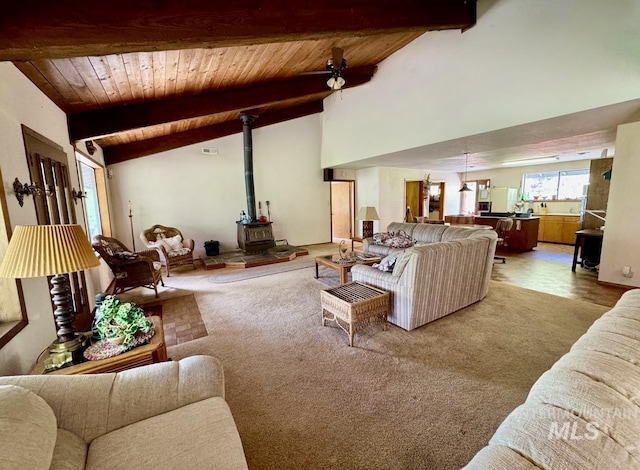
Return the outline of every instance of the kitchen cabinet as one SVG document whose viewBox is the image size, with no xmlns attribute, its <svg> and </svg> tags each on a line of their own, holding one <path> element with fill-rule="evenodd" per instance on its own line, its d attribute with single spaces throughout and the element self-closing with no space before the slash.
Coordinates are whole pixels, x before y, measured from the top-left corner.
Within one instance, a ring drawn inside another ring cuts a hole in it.
<svg viewBox="0 0 640 470">
<path fill-rule="evenodd" d="M 581 229 L 579 216 L 553 215 L 540 215 L 540 221 L 538 235 L 538 241 L 574 245 L 576 238 L 575 232 Z"/>
<path fill-rule="evenodd" d="M 539 226 L 539 217 L 530 217 L 528 218 L 514 218 L 514 223 L 509 235 L 507 246 L 509 250 L 518 251 L 527 251 L 531 250 L 537 246 Z M 473 223 L 480 225 L 491 225 L 495 230 L 498 220 L 503 217 L 481 216 L 476 216 Z"/>
<path fill-rule="evenodd" d="M 445 216 L 445 222 L 453 225 L 468 224 L 474 224 L 474 216 L 472 215 L 467 216 L 463 215 L 457 215 L 453 216 Z"/>
</svg>

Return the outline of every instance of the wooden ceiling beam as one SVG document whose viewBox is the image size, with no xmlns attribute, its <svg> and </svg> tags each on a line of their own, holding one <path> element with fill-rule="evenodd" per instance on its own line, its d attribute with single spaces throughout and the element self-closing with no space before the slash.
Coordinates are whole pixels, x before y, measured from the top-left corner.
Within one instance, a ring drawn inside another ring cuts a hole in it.
<svg viewBox="0 0 640 470">
<path fill-rule="evenodd" d="M 67 58 L 85 56 L 97 56 L 122 53 L 193 48 L 212 48 L 339 37 L 376 35 L 405 31 L 419 31 L 457 29 L 467 29 L 476 23 L 476 0 L 344 0 L 340 2 L 278 1 L 265 1 L 259 2 L 244 0 L 229 2 L 202 0 L 187 0 L 158 2 L 150 0 L 112 0 L 108 2 L 88 2 L 84 0 L 71 0 L 55 2 L 9 2 L 3 6 L 0 18 L 0 61 L 25 61 L 48 58 Z"/>
<path fill-rule="evenodd" d="M 75 113 L 68 116 L 69 135 L 72 141 L 87 139 L 96 139 L 115 133 L 225 112 L 239 111 L 251 108 L 257 108 L 270 104 L 320 93 L 332 93 L 326 84 L 328 75 L 308 75 L 285 81 L 251 86 L 243 89 L 231 90 L 145 102 L 98 110 Z M 374 66 L 349 70 L 344 74 L 347 81 L 345 88 L 357 86 L 370 81 L 376 69 Z"/>
<path fill-rule="evenodd" d="M 242 132 L 242 123 L 239 119 L 235 121 L 230 121 L 161 137 L 152 138 L 131 143 L 107 147 L 103 149 L 105 164 L 110 165 L 198 143 Z M 301 105 L 259 115 L 252 125 L 253 128 L 258 128 L 313 114 L 323 112 L 323 101 L 319 100 Z"/>
</svg>

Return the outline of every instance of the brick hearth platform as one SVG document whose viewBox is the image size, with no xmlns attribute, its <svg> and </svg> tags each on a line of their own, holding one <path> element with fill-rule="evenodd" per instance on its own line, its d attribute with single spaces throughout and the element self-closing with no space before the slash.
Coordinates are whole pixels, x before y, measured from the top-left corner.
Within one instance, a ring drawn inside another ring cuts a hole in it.
<svg viewBox="0 0 640 470">
<path fill-rule="evenodd" d="M 265 252 L 259 253 L 247 254 L 241 251 L 228 252 L 215 256 L 208 256 L 204 255 L 200 256 L 204 268 L 209 270 L 218 269 L 226 267 L 241 268 L 247 268 L 290 261 L 299 256 L 309 255 L 308 251 L 302 248 L 290 245 L 277 245 Z"/>
</svg>

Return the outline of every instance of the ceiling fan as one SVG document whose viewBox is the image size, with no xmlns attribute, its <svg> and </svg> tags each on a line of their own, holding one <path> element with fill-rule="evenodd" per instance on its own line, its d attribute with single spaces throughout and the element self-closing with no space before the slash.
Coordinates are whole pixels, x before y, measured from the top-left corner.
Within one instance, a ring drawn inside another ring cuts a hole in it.
<svg viewBox="0 0 640 470">
<path fill-rule="evenodd" d="M 337 47 L 332 47 L 332 57 L 326 62 L 326 71 L 304 72 L 303 75 L 331 73 L 331 77 L 327 81 L 327 86 L 333 90 L 339 90 L 347 83 L 341 73 L 346 69 L 347 65 L 346 61 L 344 58 L 344 49 Z"/>
</svg>

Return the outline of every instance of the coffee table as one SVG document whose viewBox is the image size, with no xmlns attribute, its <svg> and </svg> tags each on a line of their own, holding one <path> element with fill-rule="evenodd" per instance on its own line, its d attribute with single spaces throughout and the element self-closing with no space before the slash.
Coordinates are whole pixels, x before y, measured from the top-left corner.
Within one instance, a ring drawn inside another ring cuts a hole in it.
<svg viewBox="0 0 640 470">
<path fill-rule="evenodd" d="M 386 322 L 389 308 L 390 293 L 380 289 L 356 281 L 321 291 L 322 323 L 324 327 L 327 319 L 333 321 L 349 335 L 349 347 L 353 346 L 354 332 L 373 321 L 381 321 L 386 332 L 387 326 Z"/>
<path fill-rule="evenodd" d="M 345 285 L 348 281 L 348 274 L 351 270 L 351 268 L 357 264 L 365 264 L 369 265 L 380 262 L 382 258 L 378 257 L 362 260 L 358 260 L 354 262 L 346 263 L 338 261 L 341 259 L 339 255 L 328 255 L 315 258 L 315 279 L 319 278 L 318 266 L 322 265 L 340 272 L 340 283 Z"/>
</svg>

